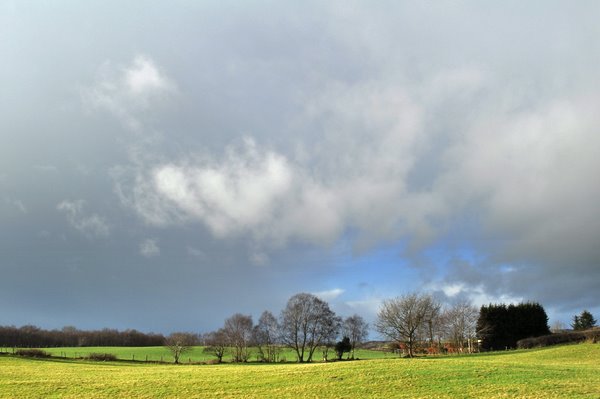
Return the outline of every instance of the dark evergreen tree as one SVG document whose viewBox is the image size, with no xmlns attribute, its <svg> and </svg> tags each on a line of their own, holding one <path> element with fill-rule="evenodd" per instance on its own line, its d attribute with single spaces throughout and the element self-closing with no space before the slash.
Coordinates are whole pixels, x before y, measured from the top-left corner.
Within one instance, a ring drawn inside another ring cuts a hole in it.
<svg viewBox="0 0 600 399">
<path fill-rule="evenodd" d="M 579 315 L 574 316 L 573 321 L 571 325 L 574 330 L 584 330 L 589 329 L 595 326 L 597 322 L 589 311 L 585 310 Z"/>
<path fill-rule="evenodd" d="M 543 307 L 537 303 L 521 303 L 517 305 L 493 304 L 486 306 L 482 306 L 477 324 L 477 333 L 480 340 L 481 338 L 481 349 L 486 350 L 499 350 L 511 348 L 515 348 L 518 340 L 525 338 L 534 337 L 549 334 L 548 319 L 547 315 Z"/>
<path fill-rule="evenodd" d="M 338 360 L 342 359 L 344 353 L 350 352 L 352 349 L 352 345 L 350 339 L 350 338 L 345 336 L 342 340 L 336 343 L 335 348 L 336 353 Z"/>
</svg>

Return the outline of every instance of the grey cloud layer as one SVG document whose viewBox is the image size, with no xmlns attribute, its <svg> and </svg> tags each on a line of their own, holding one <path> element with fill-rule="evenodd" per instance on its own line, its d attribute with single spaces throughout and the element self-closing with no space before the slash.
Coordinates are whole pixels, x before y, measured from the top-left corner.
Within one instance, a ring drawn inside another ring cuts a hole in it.
<svg viewBox="0 0 600 399">
<path fill-rule="evenodd" d="M 250 138 L 224 149 L 221 156 L 191 153 L 179 159 L 138 165 L 130 192 L 122 193 L 126 203 L 148 223 L 162 225 L 201 222 L 218 238 L 246 235 L 262 246 L 285 245 L 290 239 L 330 244 L 351 228 L 360 232 L 359 240 L 372 243 L 380 239 L 410 238 L 419 249 L 452 232 L 454 220 L 478 214 L 477 236 L 459 237 L 466 242 L 480 242 L 476 250 L 489 255 L 492 267 L 482 281 L 498 281 L 498 268 L 505 264 L 518 264 L 528 271 L 501 274 L 502 292 L 524 294 L 531 283 L 520 284 L 524 278 L 534 281 L 547 273 L 566 276 L 573 272 L 563 265 L 576 259 L 577 267 L 593 274 L 598 253 L 593 243 L 600 238 L 600 230 L 591 222 L 599 216 L 598 189 L 591 183 L 600 165 L 595 155 L 600 144 L 596 131 L 600 121 L 593 110 L 599 99 L 586 91 L 527 101 L 512 92 L 514 87 L 502 88 L 502 79 L 472 68 L 437 72 L 419 85 L 403 85 L 393 79 L 354 84 L 331 83 L 307 100 L 303 112 L 294 119 L 295 136 L 289 141 L 287 153 L 261 144 Z M 461 108 L 461 114 L 436 116 L 445 106 Z M 313 131 L 313 140 L 302 140 L 302 131 Z M 475 284 L 475 293 L 493 288 Z"/>
<path fill-rule="evenodd" d="M 184 287 L 200 299 L 217 294 L 233 284 L 226 276 L 240 274 L 248 284 L 235 283 L 259 308 L 272 300 L 250 290 L 273 272 L 270 288 L 281 302 L 290 293 L 278 287 L 284 279 L 290 290 L 308 290 L 299 282 L 318 278 L 319 286 L 309 290 L 324 293 L 347 309 L 374 309 L 384 292 L 371 292 L 362 298 L 347 286 L 361 283 L 356 276 L 337 283 L 340 271 L 330 261 L 337 245 L 348 240 L 360 255 L 386 245 L 405 249 L 397 263 L 421 265 L 422 283 L 449 296 L 466 295 L 481 301 L 491 298 L 537 299 L 566 312 L 597 303 L 600 197 L 595 175 L 599 169 L 600 43 L 599 6 L 593 4 L 456 2 L 445 4 L 338 2 L 324 3 L 230 5 L 177 3 L 173 6 L 106 4 L 50 7 L 9 2 L 0 5 L 0 31 L 12 40 L 0 42 L 0 55 L 9 62 L 0 72 L 0 135 L 4 140 L 0 150 L 0 215 L 15 234 L 6 233 L 7 269 L 19 280 L 24 265 L 39 265 L 49 252 L 55 274 L 77 285 L 92 276 L 108 285 L 123 281 L 113 292 L 114 300 L 126 298 L 140 270 L 173 290 L 179 289 L 170 276 L 179 272 L 204 284 L 196 293 L 191 282 Z M 35 242 L 41 256 L 28 264 L 16 249 L 25 241 Z M 397 281 L 413 278 L 398 265 Z M 443 258 L 430 257 L 435 251 L 447 252 Z M 165 298 L 165 312 L 176 303 Z M 156 303 L 148 288 L 145 301 Z M 88 285 L 83 295 L 97 291 Z M 222 299 L 224 308 L 236 305 Z"/>
</svg>

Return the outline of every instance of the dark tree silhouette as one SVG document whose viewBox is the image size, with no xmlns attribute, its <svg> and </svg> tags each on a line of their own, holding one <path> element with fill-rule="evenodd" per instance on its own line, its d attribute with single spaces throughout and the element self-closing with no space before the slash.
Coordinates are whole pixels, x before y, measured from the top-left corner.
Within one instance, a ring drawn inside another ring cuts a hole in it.
<svg viewBox="0 0 600 399">
<path fill-rule="evenodd" d="M 547 315 L 543 307 L 537 303 L 521 303 L 517 305 L 493 304 L 481 306 L 479 317 L 477 323 L 477 336 L 482 340 L 481 348 L 485 350 L 499 350 L 509 348 L 516 348 L 518 341 L 525 338 L 535 337 L 550 334 Z"/>
<path fill-rule="evenodd" d="M 337 357 L 338 361 L 342 359 L 344 353 L 351 352 L 352 348 L 351 342 L 349 337 L 345 336 L 343 339 L 335 344 L 335 350 Z"/>
</svg>

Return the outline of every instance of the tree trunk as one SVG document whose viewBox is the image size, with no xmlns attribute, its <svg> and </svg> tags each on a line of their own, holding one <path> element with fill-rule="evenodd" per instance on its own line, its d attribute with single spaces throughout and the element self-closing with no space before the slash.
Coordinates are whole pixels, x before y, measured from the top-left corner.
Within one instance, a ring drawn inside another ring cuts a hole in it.
<svg viewBox="0 0 600 399">
<path fill-rule="evenodd" d="M 298 349 L 296 349 L 297 357 L 298 364 L 299 363 L 303 363 L 303 353 Z"/>
</svg>

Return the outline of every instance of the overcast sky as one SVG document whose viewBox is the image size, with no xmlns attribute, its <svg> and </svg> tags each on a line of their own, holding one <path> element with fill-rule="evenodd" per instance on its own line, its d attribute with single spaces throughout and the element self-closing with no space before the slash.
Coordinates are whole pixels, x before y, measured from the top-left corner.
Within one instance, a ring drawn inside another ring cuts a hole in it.
<svg viewBox="0 0 600 399">
<path fill-rule="evenodd" d="M 290 296 L 299 292 L 317 293 L 342 316 L 358 313 L 372 322 L 381 300 L 413 291 L 431 292 L 447 302 L 466 297 L 475 303 L 537 301 L 544 305 L 552 321 L 566 322 L 586 308 L 600 317 L 600 8 L 599 1 L 405 2 L 302 1 L 36 2 L 3 0 L 0 9 L 0 323 L 58 328 L 68 324 L 83 328 L 129 328 L 166 333 L 176 330 L 209 331 L 236 311 L 258 317 L 265 308 L 278 314 Z"/>
</svg>

